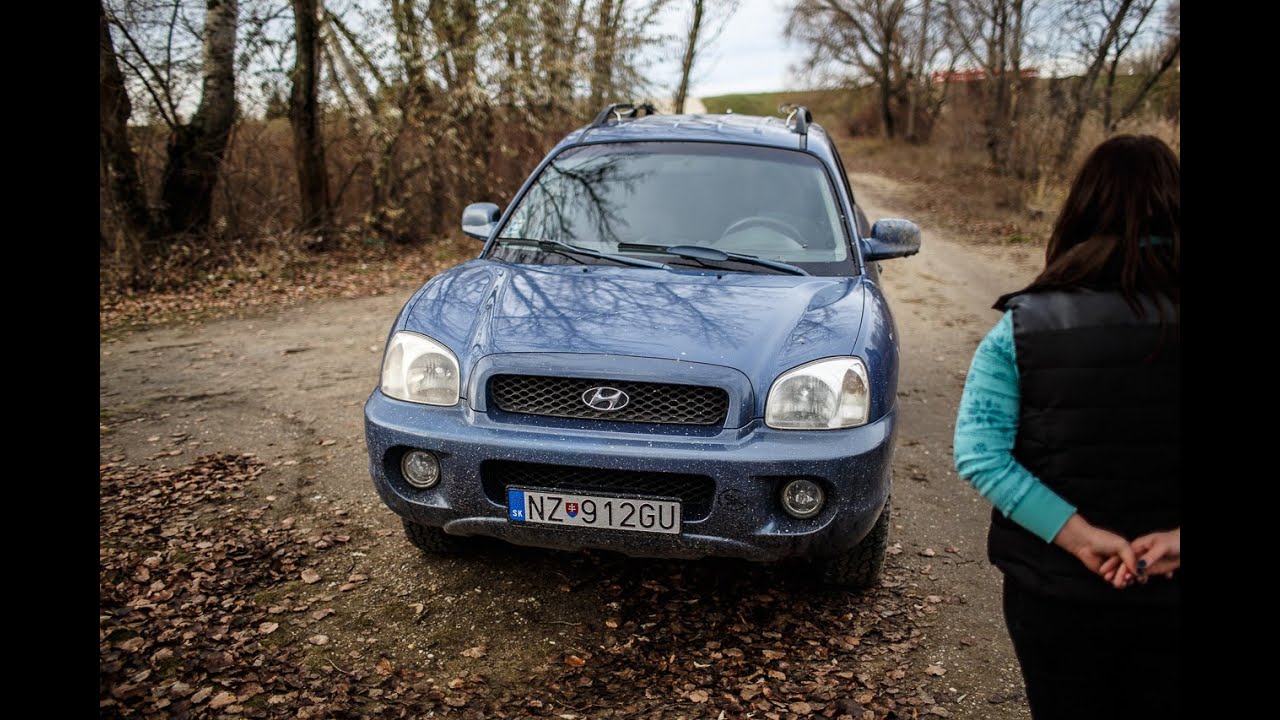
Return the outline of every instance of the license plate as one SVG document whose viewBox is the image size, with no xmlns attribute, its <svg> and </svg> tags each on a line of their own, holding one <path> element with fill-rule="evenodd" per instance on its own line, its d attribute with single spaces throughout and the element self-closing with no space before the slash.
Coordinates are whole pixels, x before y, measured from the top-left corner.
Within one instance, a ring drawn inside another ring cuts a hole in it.
<svg viewBox="0 0 1280 720">
<path fill-rule="evenodd" d="M 655 500 L 545 492 L 519 489 L 507 489 L 509 517 L 510 521 L 578 527 L 602 528 L 631 531 L 676 534 L 680 533 L 681 503 L 676 501 Z"/>
</svg>

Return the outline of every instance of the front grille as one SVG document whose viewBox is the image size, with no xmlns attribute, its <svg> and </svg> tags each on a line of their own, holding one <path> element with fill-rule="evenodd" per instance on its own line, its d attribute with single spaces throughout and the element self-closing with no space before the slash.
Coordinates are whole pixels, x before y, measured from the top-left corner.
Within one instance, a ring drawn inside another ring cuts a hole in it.
<svg viewBox="0 0 1280 720">
<path fill-rule="evenodd" d="M 683 519 L 687 521 L 701 520 L 709 514 L 715 490 L 715 482 L 711 477 L 697 475 L 654 472 L 613 470 L 504 461 L 485 461 L 481 467 L 482 483 L 486 496 L 495 503 L 506 505 L 506 487 L 512 486 L 536 489 L 570 491 L 586 494 L 595 492 L 681 499 Z"/>
<path fill-rule="evenodd" d="M 722 425 L 727 415 L 728 395 L 722 388 L 674 384 L 522 375 L 496 375 L 489 380 L 490 399 L 504 412 L 547 416 L 595 419 L 622 422 L 698 425 Z M 619 390 L 628 396 L 628 404 L 617 410 L 598 410 L 587 405 L 582 396 L 590 390 L 601 387 Z"/>
</svg>

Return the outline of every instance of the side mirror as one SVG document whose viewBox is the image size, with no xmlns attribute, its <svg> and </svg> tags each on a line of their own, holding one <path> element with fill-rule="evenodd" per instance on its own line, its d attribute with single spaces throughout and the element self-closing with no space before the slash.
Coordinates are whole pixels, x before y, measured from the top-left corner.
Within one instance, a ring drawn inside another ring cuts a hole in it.
<svg viewBox="0 0 1280 720">
<path fill-rule="evenodd" d="M 903 219 L 880 219 L 873 225 L 870 238 L 863 238 L 863 254 L 865 262 L 871 262 L 916 254 L 920 250 L 921 236 L 920 228 L 914 223 Z"/>
<path fill-rule="evenodd" d="M 501 214 L 499 207 L 495 203 L 484 202 L 480 203 L 472 203 L 465 208 L 462 215 L 462 229 L 465 234 L 476 239 L 487 240 L 499 219 Z"/>
</svg>

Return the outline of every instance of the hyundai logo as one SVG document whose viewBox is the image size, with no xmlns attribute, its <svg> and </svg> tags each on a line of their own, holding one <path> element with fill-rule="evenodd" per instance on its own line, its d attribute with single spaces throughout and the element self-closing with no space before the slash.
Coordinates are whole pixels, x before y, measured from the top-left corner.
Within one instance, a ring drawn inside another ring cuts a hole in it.
<svg viewBox="0 0 1280 720">
<path fill-rule="evenodd" d="M 593 387 L 583 393 L 582 398 L 583 403 L 592 409 L 603 412 L 611 412 L 620 410 L 628 405 L 630 398 L 624 391 L 610 387 Z"/>
</svg>

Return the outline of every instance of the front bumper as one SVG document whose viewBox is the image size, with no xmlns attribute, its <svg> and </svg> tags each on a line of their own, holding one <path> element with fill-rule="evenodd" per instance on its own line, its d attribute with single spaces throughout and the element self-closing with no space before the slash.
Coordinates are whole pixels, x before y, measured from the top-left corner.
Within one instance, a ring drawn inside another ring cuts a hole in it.
<svg viewBox="0 0 1280 720">
<path fill-rule="evenodd" d="M 586 423 L 573 427 L 504 422 L 470 408 L 465 401 L 449 409 L 396 401 L 375 390 L 365 405 L 366 437 L 372 478 L 379 495 L 392 510 L 412 522 L 442 528 L 450 534 L 492 536 L 515 544 L 570 550 L 589 548 L 617 551 L 632 556 L 686 558 L 720 556 L 769 561 L 790 557 L 816 557 L 845 551 L 860 542 L 878 518 L 889 492 L 896 409 L 873 423 L 856 428 L 827 431 L 777 431 L 757 420 L 713 435 L 694 436 L 629 432 L 595 428 Z M 680 535 L 582 528 L 569 528 L 509 522 L 505 505 L 490 500 L 481 485 L 481 463 L 497 460 L 617 470 L 695 474 L 711 477 L 716 485 L 709 513 L 701 519 L 683 521 Z M 800 520 L 784 513 L 777 494 L 782 482 L 791 477 L 818 478 L 827 493 L 826 505 L 816 517 Z M 442 480 L 426 491 L 409 486 L 400 475 L 398 458 L 407 448 L 429 450 L 440 459 Z"/>
</svg>

